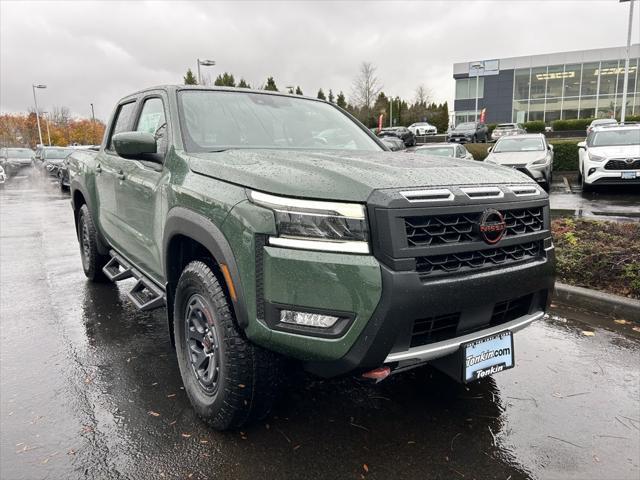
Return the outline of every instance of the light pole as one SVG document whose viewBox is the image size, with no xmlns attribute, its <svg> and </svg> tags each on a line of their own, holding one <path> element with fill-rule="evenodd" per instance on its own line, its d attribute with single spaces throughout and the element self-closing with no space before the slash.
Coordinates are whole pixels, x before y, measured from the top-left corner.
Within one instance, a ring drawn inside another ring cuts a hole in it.
<svg viewBox="0 0 640 480">
<path fill-rule="evenodd" d="M 201 75 L 201 71 L 200 66 L 215 66 L 216 62 L 212 60 L 203 60 L 197 59 L 197 66 L 198 80 L 198 84 L 202 84 Z"/>
<path fill-rule="evenodd" d="M 32 88 L 35 107 L 38 130 L 40 145 L 43 145 L 41 128 L 39 118 L 39 112 L 37 103 L 35 90 L 38 89 L 42 89 L 46 88 L 46 85 L 42 84 L 32 84 Z"/>
<path fill-rule="evenodd" d="M 96 138 L 95 129 L 96 126 L 95 121 L 94 104 L 92 103 L 90 103 L 91 108 L 92 122 L 92 136 L 91 140 L 93 145 L 97 144 L 95 142 Z"/>
<path fill-rule="evenodd" d="M 480 69 L 483 69 L 484 67 L 483 63 L 479 62 L 475 62 L 470 66 L 475 70 L 476 76 L 476 83 L 475 106 L 475 122 L 479 121 L 478 120 L 478 109 L 479 87 L 479 73 Z"/>
<path fill-rule="evenodd" d="M 46 121 L 47 133 L 48 141 L 48 145 L 51 146 L 51 141 L 49 125 L 49 118 L 48 113 L 50 112 L 44 111 L 42 112 Z"/>
<path fill-rule="evenodd" d="M 620 0 L 621 3 L 628 1 L 630 4 L 629 9 L 628 32 L 626 49 L 625 68 L 624 74 L 623 93 L 622 101 L 621 118 L 621 123 L 625 123 L 626 110 L 628 83 L 629 64 L 630 58 L 630 50 L 632 30 L 632 24 L 634 4 L 634 0 Z M 635 73 L 638 75 L 638 72 Z"/>
</svg>

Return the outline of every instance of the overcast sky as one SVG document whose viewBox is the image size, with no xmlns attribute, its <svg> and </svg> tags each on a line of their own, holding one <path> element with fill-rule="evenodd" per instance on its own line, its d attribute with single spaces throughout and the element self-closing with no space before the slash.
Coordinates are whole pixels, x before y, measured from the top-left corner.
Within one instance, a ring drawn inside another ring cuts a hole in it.
<svg viewBox="0 0 640 480">
<path fill-rule="evenodd" d="M 47 83 L 48 89 L 38 91 L 41 110 L 50 110 L 53 105 L 65 105 L 77 116 L 90 116 L 90 103 L 94 103 L 97 118 L 106 119 L 118 98 L 138 89 L 157 84 L 180 83 L 187 68 L 196 69 L 196 57 L 216 60 L 217 66 L 202 68 L 212 78 L 224 70 L 246 79 L 253 86 L 261 86 L 271 74 L 282 91 L 286 85 L 300 85 L 305 94 L 315 95 L 319 87 L 350 95 L 352 82 L 362 60 L 374 63 L 386 93 L 413 99 L 416 86 L 424 83 L 436 101 L 453 100 L 452 66 L 454 62 L 625 45 L 629 6 L 616 0 L 530 1 L 417 1 L 404 3 L 391 1 L 349 2 L 328 1 L 248 2 L 165 1 L 158 2 L 112 1 L 49 1 L 33 2 L 0 0 L 0 109 L 2 113 L 27 111 L 33 104 L 31 83 Z M 633 41 L 637 43 L 640 4 L 637 0 Z"/>
</svg>

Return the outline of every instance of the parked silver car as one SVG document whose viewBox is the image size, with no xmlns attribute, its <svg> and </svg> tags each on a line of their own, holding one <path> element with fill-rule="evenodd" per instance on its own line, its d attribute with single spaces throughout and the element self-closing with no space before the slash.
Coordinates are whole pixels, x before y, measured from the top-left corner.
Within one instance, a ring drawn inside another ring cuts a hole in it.
<svg viewBox="0 0 640 480">
<path fill-rule="evenodd" d="M 504 136 L 518 135 L 525 134 L 526 130 L 520 124 L 516 123 L 505 123 L 501 124 L 498 124 L 494 129 L 491 135 L 491 140 L 495 141 Z"/>
<path fill-rule="evenodd" d="M 457 158 L 473 160 L 474 158 L 463 145 L 447 143 L 435 143 L 431 144 L 423 145 L 407 151 L 408 152 L 422 154 Z"/>
<path fill-rule="evenodd" d="M 524 173 L 535 180 L 542 185 L 545 190 L 549 191 L 552 181 L 553 161 L 554 155 L 552 146 L 548 144 L 543 134 L 525 134 L 527 135 L 510 136 L 499 139 L 493 147 L 489 148 L 489 153 L 485 160 L 486 162 L 514 168 Z"/>
</svg>

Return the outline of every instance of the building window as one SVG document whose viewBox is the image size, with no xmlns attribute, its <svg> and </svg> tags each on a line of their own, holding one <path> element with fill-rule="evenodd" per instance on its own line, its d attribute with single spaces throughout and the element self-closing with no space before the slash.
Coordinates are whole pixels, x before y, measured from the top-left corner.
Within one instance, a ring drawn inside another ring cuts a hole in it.
<svg viewBox="0 0 640 480">
<path fill-rule="evenodd" d="M 531 69 L 531 76 L 530 99 L 544 99 L 545 97 L 547 77 L 547 67 L 537 67 Z"/>
<path fill-rule="evenodd" d="M 530 79 L 530 67 L 525 69 L 517 69 L 514 74 L 514 100 L 520 100 L 529 98 Z"/>
<path fill-rule="evenodd" d="M 576 97 L 580 95 L 580 88 L 582 72 L 582 64 L 573 64 L 571 65 L 566 65 L 564 72 L 564 96 L 569 97 L 576 96 Z"/>
<path fill-rule="evenodd" d="M 476 97 L 476 77 L 472 77 L 470 78 L 456 79 L 456 87 L 455 98 L 456 100 L 475 99 Z M 483 98 L 484 94 L 484 77 L 479 77 L 477 86 L 478 90 L 478 98 Z"/>
<path fill-rule="evenodd" d="M 597 95 L 598 82 L 599 76 L 598 74 L 600 65 L 598 61 L 594 63 L 583 64 L 582 86 L 581 95 L 584 96 L 593 95 Z"/>
</svg>

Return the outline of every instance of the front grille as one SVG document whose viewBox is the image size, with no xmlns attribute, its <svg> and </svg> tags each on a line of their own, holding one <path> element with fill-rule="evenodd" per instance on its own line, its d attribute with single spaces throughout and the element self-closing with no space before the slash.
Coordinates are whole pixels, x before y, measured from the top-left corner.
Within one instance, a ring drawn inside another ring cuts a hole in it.
<svg viewBox="0 0 640 480">
<path fill-rule="evenodd" d="M 446 244 L 481 241 L 477 227 L 482 212 L 475 212 L 467 214 L 441 215 L 433 216 L 420 216 L 404 217 L 407 240 L 409 247 L 421 247 Z M 506 210 L 502 212 L 505 218 L 506 228 L 506 237 L 542 231 L 544 227 L 542 206 L 533 208 Z"/>
<path fill-rule="evenodd" d="M 461 313 L 457 313 L 449 314 L 431 317 L 423 319 L 418 319 L 414 321 L 410 345 L 410 347 L 415 347 L 444 340 L 455 337 Z"/>
<path fill-rule="evenodd" d="M 414 320 L 409 348 L 417 347 L 450 339 L 454 337 L 471 333 L 487 328 L 500 325 L 517 319 L 529 313 L 534 294 L 528 294 L 517 298 L 504 301 L 495 304 L 490 319 L 488 316 L 480 323 L 473 322 L 473 328 L 464 328 L 464 321 L 460 323 L 462 313 L 458 312 Z"/>
<path fill-rule="evenodd" d="M 421 276 L 431 276 L 440 273 L 456 273 L 500 266 L 510 265 L 535 259 L 542 255 L 544 251 L 541 240 L 503 247 L 459 253 L 419 257 L 416 258 L 416 269 Z"/>
<path fill-rule="evenodd" d="M 628 163 L 625 159 L 614 159 L 610 160 L 606 163 L 604 168 L 607 170 L 631 170 L 640 169 L 640 158 L 636 158 L 632 160 L 634 161 Z"/>
<path fill-rule="evenodd" d="M 493 313 L 490 322 L 490 326 L 494 326 L 502 324 L 523 316 L 529 312 L 533 295 L 530 294 L 525 296 L 497 303 L 494 307 Z"/>
</svg>

